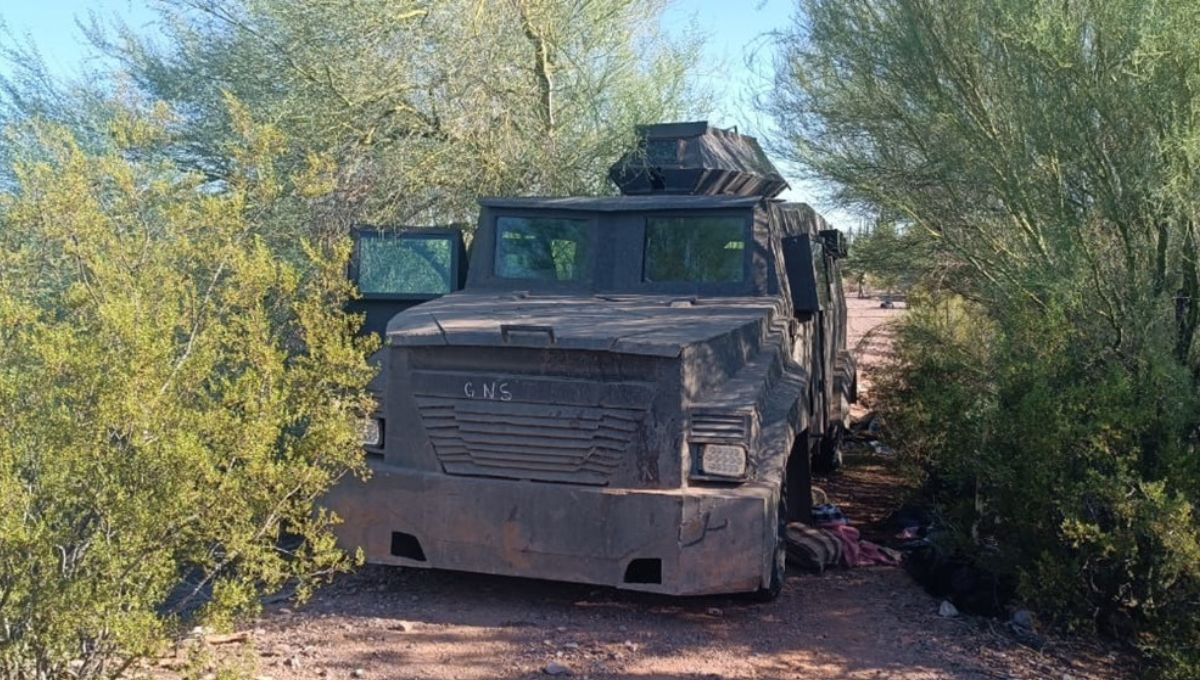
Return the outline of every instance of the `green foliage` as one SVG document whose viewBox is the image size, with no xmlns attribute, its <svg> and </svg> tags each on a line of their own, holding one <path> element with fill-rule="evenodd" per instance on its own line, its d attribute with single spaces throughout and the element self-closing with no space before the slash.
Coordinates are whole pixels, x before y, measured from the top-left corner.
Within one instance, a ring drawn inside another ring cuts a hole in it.
<svg viewBox="0 0 1200 680">
<path fill-rule="evenodd" d="M 870 283 L 874 287 L 887 290 L 908 289 L 921 279 L 923 274 L 934 270 L 935 256 L 926 236 L 920 229 L 899 229 L 894 222 L 881 221 L 872 228 L 855 234 L 849 250 L 849 256 L 844 262 L 843 270 L 849 278 Z"/>
<path fill-rule="evenodd" d="M 701 110 L 687 76 L 696 64 L 698 43 L 665 39 L 658 26 L 665 0 L 380 0 L 348 3 L 334 0 L 164 0 L 155 4 L 165 38 L 152 38 L 136 27 L 92 27 L 89 35 L 102 53 L 115 57 L 123 72 L 101 79 L 132 91 L 130 96 L 165 101 L 182 114 L 177 137 L 162 149 L 182 164 L 217 180 L 229 172 L 224 146 L 238 135 L 223 98 L 231 93 L 261 120 L 270 120 L 296 144 L 286 161 L 294 166 L 304 164 L 304 151 L 315 150 L 337 161 L 336 189 L 324 210 L 328 223 L 420 224 L 474 221 L 477 196 L 609 193 L 606 170 L 633 142 L 635 124 L 676 118 L 686 111 Z M 7 101 L 10 117 L 44 115 L 74 123 L 71 107 L 91 100 L 89 88 L 54 83 L 27 53 L 9 54 L 15 74 L 6 97 L 0 86 L 0 118 Z"/>
<path fill-rule="evenodd" d="M 786 135 L 786 155 L 835 184 L 842 199 L 877 214 L 893 215 L 906 235 L 919 235 L 928 255 L 908 271 L 924 293 L 898 337 L 899 364 L 884 383 L 883 398 L 905 453 L 926 466 L 961 544 L 988 563 L 1018 576 L 1023 596 L 1064 622 L 1100 626 L 1142 647 L 1161 674 L 1192 678 L 1200 672 L 1200 629 L 1192 612 L 1200 598 L 1200 522 L 1193 509 L 1200 499 L 1197 435 L 1200 368 L 1194 344 L 1200 313 L 1197 236 L 1200 142 L 1200 6 L 1189 0 L 1066 0 L 967 0 L 949 3 L 926 0 L 803 0 L 796 24 L 782 38 L 777 89 L 768 105 Z"/>
<path fill-rule="evenodd" d="M 115 677 L 136 660 L 157 652 L 196 617 L 218 627 L 256 607 L 259 594 L 295 580 L 302 596 L 319 576 L 346 568 L 352 560 L 334 547 L 329 514 L 314 510 L 313 501 L 346 471 L 362 471 L 356 416 L 370 408 L 363 390 L 372 373 L 341 306 L 350 292 L 344 273 L 349 238 L 285 248 L 280 244 L 298 242 L 299 225 L 286 233 L 267 220 L 275 205 L 308 203 L 303 186 L 273 172 L 273 152 L 283 145 L 277 132 L 252 125 L 235 110 L 246 136 L 231 152 L 231 172 L 221 192 L 206 188 L 203 179 L 163 160 L 143 161 L 145 148 L 164 142 L 171 119 L 161 107 L 150 117 L 126 113 L 111 128 L 112 152 L 89 154 L 63 129 L 31 124 L 10 137 L 15 184 L 0 196 L 0 676 L 10 679 Z"/>
<path fill-rule="evenodd" d="M 1200 661 L 1194 654 L 1200 631 L 1192 610 L 1200 594 L 1200 523 L 1195 513 L 1199 473 L 1194 435 L 1200 402 L 1189 371 L 1173 359 L 1169 345 L 1142 356 L 1135 370 L 1098 361 L 1092 341 L 1069 321 L 1075 310 L 1030 314 L 997 325 L 992 311 L 953 297 L 916 306 L 899 327 L 896 362 L 878 382 L 885 417 L 903 456 L 924 466 L 955 543 L 1000 572 L 1017 578 L 1020 596 L 1047 617 L 1072 626 L 1094 624 L 1137 645 L 1161 663 L 1158 669 L 1168 676 L 1193 677 Z"/>
</svg>

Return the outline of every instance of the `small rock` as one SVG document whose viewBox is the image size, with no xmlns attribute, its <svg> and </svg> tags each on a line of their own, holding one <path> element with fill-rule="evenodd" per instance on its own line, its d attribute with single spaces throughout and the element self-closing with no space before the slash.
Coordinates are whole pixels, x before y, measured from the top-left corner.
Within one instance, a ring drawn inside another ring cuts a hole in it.
<svg viewBox="0 0 1200 680">
<path fill-rule="evenodd" d="M 265 675 L 260 675 L 255 677 L 255 680 L 273 680 L 275 679 L 271 676 Z"/>
<path fill-rule="evenodd" d="M 624 643 L 625 647 L 632 651 L 637 651 L 639 645 L 627 639 Z"/>
<path fill-rule="evenodd" d="M 352 671 L 351 676 L 356 679 L 365 677 L 365 671 L 361 668 L 357 668 Z"/>
<path fill-rule="evenodd" d="M 558 626 L 555 631 L 562 633 L 567 631 L 568 630 L 566 626 Z"/>
<path fill-rule="evenodd" d="M 398 621 L 390 626 L 391 630 L 407 633 L 413 631 L 413 623 L 406 621 Z"/>
<path fill-rule="evenodd" d="M 547 675 L 556 676 L 569 676 L 573 674 L 570 668 L 556 662 L 551 662 L 542 669 L 542 672 Z"/>
<path fill-rule="evenodd" d="M 1013 613 L 1011 622 L 1013 626 L 1029 631 L 1033 631 L 1036 626 L 1034 616 L 1032 612 L 1024 608 Z"/>
<path fill-rule="evenodd" d="M 288 668 L 293 669 L 299 669 L 301 665 L 300 658 L 293 656 L 286 659 L 285 664 Z"/>
<path fill-rule="evenodd" d="M 579 650 L 581 646 L 577 643 L 573 642 L 568 642 L 563 645 L 564 649 L 571 650 Z"/>
<path fill-rule="evenodd" d="M 723 611 L 719 608 L 715 607 L 707 608 L 707 614 L 711 616 L 718 617 L 723 617 Z"/>
<path fill-rule="evenodd" d="M 939 608 L 938 613 L 939 616 L 947 618 L 953 618 L 958 616 L 959 612 L 953 604 L 947 600 L 943 600 Z"/>
</svg>

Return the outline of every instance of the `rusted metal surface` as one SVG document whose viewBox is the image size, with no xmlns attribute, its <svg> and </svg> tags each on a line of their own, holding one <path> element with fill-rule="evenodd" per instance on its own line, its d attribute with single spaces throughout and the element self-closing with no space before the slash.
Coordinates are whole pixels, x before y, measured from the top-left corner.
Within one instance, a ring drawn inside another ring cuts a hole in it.
<svg viewBox="0 0 1200 680">
<path fill-rule="evenodd" d="M 375 475 L 365 483 L 346 481 L 326 501 L 344 520 L 338 536 L 347 547 L 362 547 L 369 561 L 566 580 L 682 595 L 771 589 L 779 574 L 781 500 L 787 471 L 791 514 L 805 514 L 810 455 L 842 420 L 853 368 L 844 361 L 845 315 L 835 249 L 823 247 L 828 226 L 810 207 L 757 197 L 664 195 L 557 199 L 491 199 L 483 201 L 465 289 L 398 314 L 387 323 L 385 441 L 369 460 Z M 650 262 L 650 226 L 656 219 L 667 228 L 717 234 L 712 243 L 684 231 L 666 240 L 665 265 Z M 687 254 L 668 250 L 686 240 Z M 666 274 L 649 277 L 652 264 Z"/>
</svg>

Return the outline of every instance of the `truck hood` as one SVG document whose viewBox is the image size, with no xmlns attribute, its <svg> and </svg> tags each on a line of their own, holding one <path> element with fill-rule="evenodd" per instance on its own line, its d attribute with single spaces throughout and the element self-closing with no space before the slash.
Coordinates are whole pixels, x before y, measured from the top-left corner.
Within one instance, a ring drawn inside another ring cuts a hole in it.
<svg viewBox="0 0 1200 680">
<path fill-rule="evenodd" d="M 782 312 L 780 301 L 772 297 L 700 298 L 658 295 L 611 295 L 581 296 L 462 292 L 451 294 L 396 315 L 387 326 L 387 342 L 394 346 L 438 346 L 525 347 L 590 350 L 677 358 L 687 346 L 703 343 L 740 331 L 759 337 L 766 333 L 770 322 Z"/>
</svg>

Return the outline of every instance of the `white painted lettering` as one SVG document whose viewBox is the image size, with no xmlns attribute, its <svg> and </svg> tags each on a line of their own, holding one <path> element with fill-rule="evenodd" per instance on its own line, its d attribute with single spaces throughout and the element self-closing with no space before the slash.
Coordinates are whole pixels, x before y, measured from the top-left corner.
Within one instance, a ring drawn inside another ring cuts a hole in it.
<svg viewBox="0 0 1200 680">
<path fill-rule="evenodd" d="M 508 383 L 504 382 L 499 385 L 500 400 L 506 402 L 512 400 L 512 395 L 508 388 Z"/>
<path fill-rule="evenodd" d="M 476 393 L 472 382 L 469 381 L 464 384 L 463 390 L 464 394 L 467 398 L 471 399 L 475 398 Z"/>
</svg>

